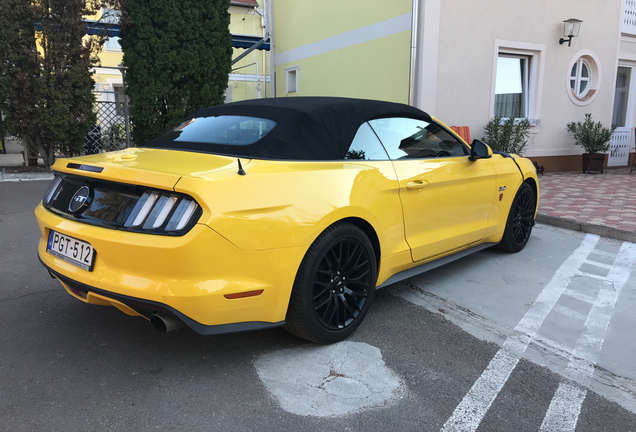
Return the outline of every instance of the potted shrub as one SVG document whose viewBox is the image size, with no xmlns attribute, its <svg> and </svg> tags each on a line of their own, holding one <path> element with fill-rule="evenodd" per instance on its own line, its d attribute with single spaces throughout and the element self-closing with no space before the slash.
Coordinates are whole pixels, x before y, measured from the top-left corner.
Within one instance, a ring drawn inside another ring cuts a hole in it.
<svg viewBox="0 0 636 432">
<path fill-rule="evenodd" d="M 484 128 L 485 136 L 481 139 L 491 147 L 493 151 L 500 151 L 521 156 L 526 145 L 530 127 L 530 122 L 526 118 L 518 120 L 512 118 L 504 119 L 496 115 Z"/>
<path fill-rule="evenodd" d="M 571 122 L 567 124 L 567 130 L 572 133 L 575 140 L 575 144 L 581 146 L 586 151 L 582 155 L 582 172 L 600 171 L 602 174 L 606 154 L 609 149 L 611 137 L 617 126 L 613 125 L 609 128 L 603 126 L 601 122 L 593 122 L 591 113 L 586 113 L 584 122 Z"/>
</svg>

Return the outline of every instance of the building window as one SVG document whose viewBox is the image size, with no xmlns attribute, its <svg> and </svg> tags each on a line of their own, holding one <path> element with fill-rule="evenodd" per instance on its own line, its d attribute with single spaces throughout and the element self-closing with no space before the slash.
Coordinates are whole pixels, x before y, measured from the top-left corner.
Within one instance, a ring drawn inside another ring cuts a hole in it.
<svg viewBox="0 0 636 432">
<path fill-rule="evenodd" d="M 505 118 L 526 118 L 528 115 L 528 105 L 529 73 L 531 60 L 531 56 L 524 56 L 504 54 L 500 54 L 497 60 L 495 99 L 495 106 L 494 115 Z"/>
<path fill-rule="evenodd" d="M 588 93 L 590 89 L 591 69 L 588 63 L 584 59 L 580 58 L 571 68 L 570 77 L 570 86 L 577 98 L 584 98 Z"/>
<path fill-rule="evenodd" d="M 625 127 L 627 123 L 627 115 L 629 107 L 628 105 L 629 95 L 629 90 L 631 79 L 632 67 L 619 66 L 617 73 L 615 92 L 613 111 L 612 119 L 612 123 L 618 127 Z"/>
<path fill-rule="evenodd" d="M 526 42 L 502 40 L 496 39 L 494 48 L 491 102 L 491 115 L 506 118 L 527 118 L 532 126 L 539 126 L 540 119 L 543 79 L 545 68 L 545 59 L 546 45 Z"/>
<path fill-rule="evenodd" d="M 119 10 L 103 7 L 105 8 L 101 8 L 101 15 L 100 22 L 108 24 L 119 24 L 121 19 L 121 13 Z M 114 36 L 107 39 L 106 40 L 104 48 L 108 51 L 121 51 L 121 47 L 119 43 L 119 37 Z"/>
<path fill-rule="evenodd" d="M 121 47 L 119 43 L 119 37 L 111 37 L 106 40 L 105 45 L 105 49 L 111 51 L 121 51 Z"/>
<path fill-rule="evenodd" d="M 286 85 L 286 94 L 293 93 L 299 94 L 298 87 L 298 78 L 299 66 L 294 66 L 285 69 Z"/>
<path fill-rule="evenodd" d="M 589 104 L 595 98 L 599 88 L 601 80 L 601 74 L 600 63 L 597 56 L 589 50 L 580 50 L 573 58 L 568 67 L 567 78 L 567 91 L 570 98 L 576 105 L 583 106 Z"/>
</svg>

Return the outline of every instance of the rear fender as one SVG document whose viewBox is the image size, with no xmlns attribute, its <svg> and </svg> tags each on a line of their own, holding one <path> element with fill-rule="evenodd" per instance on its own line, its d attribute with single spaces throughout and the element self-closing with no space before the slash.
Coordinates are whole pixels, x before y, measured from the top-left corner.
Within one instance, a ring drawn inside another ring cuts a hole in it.
<svg viewBox="0 0 636 432">
<path fill-rule="evenodd" d="M 183 177 L 174 189 L 192 196 L 205 208 L 200 223 L 204 223 L 241 249 L 246 250 L 258 250 L 302 246 L 308 246 L 330 225 L 340 220 L 353 217 L 364 219 L 374 228 L 382 245 L 382 254 L 389 254 L 408 249 L 404 237 L 404 230 L 397 178 L 390 161 L 372 162 L 278 162 L 253 160 L 246 169 L 246 175 L 201 178 Z"/>
</svg>

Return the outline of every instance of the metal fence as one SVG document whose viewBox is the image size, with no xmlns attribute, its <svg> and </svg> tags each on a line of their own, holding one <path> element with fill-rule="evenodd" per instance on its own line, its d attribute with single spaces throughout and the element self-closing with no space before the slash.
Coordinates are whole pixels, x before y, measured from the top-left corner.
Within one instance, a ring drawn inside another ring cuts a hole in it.
<svg viewBox="0 0 636 432">
<path fill-rule="evenodd" d="M 81 155 L 87 155 L 125 149 L 132 146 L 131 131 L 132 126 L 129 113 L 129 103 L 127 97 L 121 92 L 94 90 L 97 101 L 93 104 L 93 109 L 96 115 L 96 122 L 92 129 L 87 133 Z M 25 150 L 28 155 L 25 159 L 25 165 L 36 165 L 39 152 L 38 146 L 29 146 Z M 62 154 L 59 150 L 55 152 L 55 157 L 64 157 L 70 155 Z"/>
<path fill-rule="evenodd" d="M 83 154 L 92 154 L 120 150 L 132 146 L 132 142 L 130 133 L 131 127 L 129 112 L 129 105 L 126 97 L 122 96 L 123 101 L 108 101 L 100 100 L 96 101 L 93 108 L 96 114 L 97 118 L 96 124 L 88 133 L 86 137 Z M 95 93 L 103 97 L 97 99 L 117 99 L 120 95 L 119 93 L 106 91 L 100 91 Z"/>
</svg>

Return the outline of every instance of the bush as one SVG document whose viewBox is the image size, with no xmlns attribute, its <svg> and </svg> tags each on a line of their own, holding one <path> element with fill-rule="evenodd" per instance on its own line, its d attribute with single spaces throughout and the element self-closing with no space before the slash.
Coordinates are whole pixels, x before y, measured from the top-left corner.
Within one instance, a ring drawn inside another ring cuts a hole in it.
<svg viewBox="0 0 636 432">
<path fill-rule="evenodd" d="M 126 92 L 131 102 L 130 111 L 133 141 L 138 145 L 142 145 L 182 122 L 187 115 L 198 109 L 223 103 L 228 81 L 233 53 L 229 14 L 230 0 L 119 0 L 119 6 L 122 11 L 120 41 L 123 52 L 123 62 L 126 67 Z"/>
<path fill-rule="evenodd" d="M 502 151 L 508 153 L 522 155 L 524 149 L 527 144 L 527 139 L 529 134 L 530 122 L 526 119 L 517 120 L 510 118 L 503 120 L 500 116 L 495 116 L 484 128 L 485 135 L 481 140 L 485 142 L 495 151 Z"/>
<path fill-rule="evenodd" d="M 611 137 L 617 125 L 613 125 L 609 128 L 604 127 L 601 122 L 593 122 L 591 113 L 586 113 L 584 122 L 571 122 L 567 124 L 567 130 L 572 133 L 575 140 L 575 144 L 583 147 L 586 153 L 606 153 L 609 149 Z"/>
</svg>

